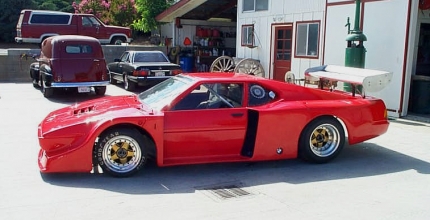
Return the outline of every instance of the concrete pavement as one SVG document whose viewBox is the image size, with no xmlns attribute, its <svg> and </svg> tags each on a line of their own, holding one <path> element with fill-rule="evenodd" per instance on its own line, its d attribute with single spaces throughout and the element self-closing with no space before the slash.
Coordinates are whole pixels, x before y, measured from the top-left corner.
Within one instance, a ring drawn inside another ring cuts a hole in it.
<svg viewBox="0 0 430 220">
<path fill-rule="evenodd" d="M 392 120 L 388 132 L 384 135 L 361 144 L 346 147 L 339 157 L 330 163 L 319 165 L 310 164 L 297 160 L 278 161 L 249 164 L 240 163 L 200 165 L 158 168 L 152 162 L 136 176 L 124 179 L 114 178 L 98 174 L 64 174 L 44 176 L 40 175 L 37 164 L 37 154 L 39 149 L 37 137 L 37 124 L 52 110 L 94 97 L 90 95 L 82 95 L 72 98 L 65 95 L 48 100 L 28 83 L 0 83 L 0 136 L 2 152 L 0 159 L 2 166 L 0 170 L 0 219 L 107 219 L 290 219 L 390 219 L 430 219 L 430 209 L 428 205 L 430 198 L 430 123 L 420 122 L 400 119 Z M 223 186 L 233 186 L 245 190 L 248 194 L 226 199 L 209 189 Z M 116 86 L 110 85 L 107 90 L 107 95 L 117 95 L 130 93 Z"/>
</svg>

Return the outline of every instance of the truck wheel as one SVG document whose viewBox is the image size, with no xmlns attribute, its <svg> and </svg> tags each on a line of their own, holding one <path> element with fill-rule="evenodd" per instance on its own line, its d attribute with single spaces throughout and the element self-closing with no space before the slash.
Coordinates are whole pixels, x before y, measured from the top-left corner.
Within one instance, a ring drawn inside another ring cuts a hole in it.
<svg viewBox="0 0 430 220">
<path fill-rule="evenodd" d="M 99 141 L 95 147 L 95 155 L 93 155 L 104 172 L 116 177 L 127 177 L 133 175 L 141 169 L 145 163 L 147 158 L 150 141 L 148 141 L 147 137 L 139 133 L 137 130 L 128 128 L 117 128 L 105 133 L 100 136 Z"/>
<path fill-rule="evenodd" d="M 111 42 L 112 45 L 122 45 L 120 44 L 125 43 L 125 39 L 122 37 L 114 37 Z"/>
<path fill-rule="evenodd" d="M 106 90 L 106 86 L 96 86 L 98 87 L 94 87 L 94 88 L 96 95 L 104 96 L 103 95 L 105 94 Z"/>
<path fill-rule="evenodd" d="M 306 126 L 300 137 L 299 142 L 299 156 L 303 159 L 310 162 L 319 163 L 325 163 L 333 159 L 338 156 L 344 146 L 345 140 L 345 134 L 342 125 L 334 118 L 323 117 L 325 118 L 320 118 L 313 121 Z"/>
</svg>

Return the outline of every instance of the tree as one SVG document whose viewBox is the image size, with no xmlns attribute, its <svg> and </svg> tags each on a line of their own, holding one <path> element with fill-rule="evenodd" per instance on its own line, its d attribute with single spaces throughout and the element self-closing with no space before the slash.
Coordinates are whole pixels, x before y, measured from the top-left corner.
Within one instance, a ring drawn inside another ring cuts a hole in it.
<svg viewBox="0 0 430 220">
<path fill-rule="evenodd" d="M 144 31 L 145 32 L 149 32 L 155 29 L 158 29 L 161 24 L 161 23 L 156 21 L 155 17 L 162 12 L 172 5 L 174 1 L 172 0 L 136 0 L 136 5 L 137 11 L 140 16 L 140 18 L 134 21 L 132 25 L 132 27 L 136 30 Z"/>
<path fill-rule="evenodd" d="M 130 26 L 135 19 L 137 18 L 136 13 L 135 1 L 133 0 L 83 0 L 78 3 L 74 1 L 72 5 L 76 13 L 86 13 L 93 14 L 105 23 L 110 24 L 122 26 Z"/>
<path fill-rule="evenodd" d="M 5 42 L 14 42 L 14 38 L 16 35 L 16 27 L 18 19 L 20 15 L 20 11 L 23 9 L 34 9 L 37 7 L 36 3 L 32 0 L 0 0 L 0 41 Z"/>
<path fill-rule="evenodd" d="M 67 12 L 74 12 L 74 7 L 73 9 L 72 4 L 73 0 L 35 0 L 36 3 L 38 7 L 37 8 L 41 10 L 49 10 Z"/>
</svg>

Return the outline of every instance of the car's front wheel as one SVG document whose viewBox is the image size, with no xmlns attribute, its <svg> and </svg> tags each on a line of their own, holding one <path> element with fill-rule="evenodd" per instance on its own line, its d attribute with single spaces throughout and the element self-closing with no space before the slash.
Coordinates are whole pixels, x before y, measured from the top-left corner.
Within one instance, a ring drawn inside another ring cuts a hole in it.
<svg viewBox="0 0 430 220">
<path fill-rule="evenodd" d="M 101 135 L 95 149 L 95 157 L 98 163 L 104 172 L 116 177 L 127 177 L 133 175 L 141 169 L 146 161 L 147 157 L 147 150 L 150 146 L 147 146 L 149 142 L 144 135 L 140 134 L 137 130 L 128 128 L 120 128 L 118 129 L 113 129 Z"/>
<path fill-rule="evenodd" d="M 96 86 L 98 87 L 94 87 L 94 88 L 96 95 L 104 96 L 103 95 L 105 94 L 106 90 L 106 86 Z"/>
<path fill-rule="evenodd" d="M 303 159 L 311 162 L 318 163 L 325 163 L 333 159 L 338 156 L 344 146 L 345 142 L 345 134 L 342 126 L 336 118 L 325 117 L 314 120 L 306 126 L 300 137 L 299 142 L 299 156 Z"/>
</svg>

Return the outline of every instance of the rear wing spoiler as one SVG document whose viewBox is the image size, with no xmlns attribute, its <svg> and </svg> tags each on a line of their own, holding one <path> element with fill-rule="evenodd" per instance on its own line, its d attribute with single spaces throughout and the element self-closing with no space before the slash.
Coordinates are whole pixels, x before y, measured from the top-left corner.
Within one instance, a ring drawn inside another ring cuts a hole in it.
<svg viewBox="0 0 430 220">
<path fill-rule="evenodd" d="M 367 69 L 350 67 L 331 65 L 324 65 L 322 66 L 314 67 L 310 68 L 305 71 L 305 80 L 311 82 L 320 81 L 318 82 L 326 81 L 335 82 L 339 81 L 349 83 L 351 84 L 352 88 L 353 96 L 355 93 L 355 87 L 360 84 L 363 88 L 363 92 L 376 92 L 380 91 L 388 85 L 392 79 L 393 73 L 385 71 Z M 320 83 L 321 88 L 323 83 Z"/>
</svg>

